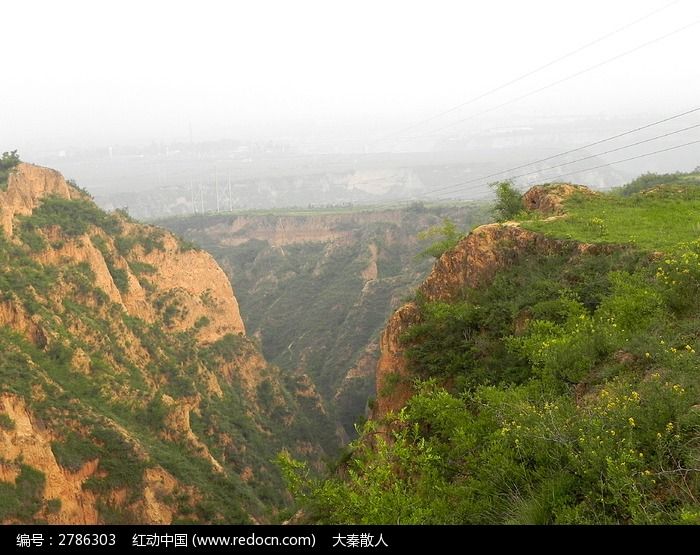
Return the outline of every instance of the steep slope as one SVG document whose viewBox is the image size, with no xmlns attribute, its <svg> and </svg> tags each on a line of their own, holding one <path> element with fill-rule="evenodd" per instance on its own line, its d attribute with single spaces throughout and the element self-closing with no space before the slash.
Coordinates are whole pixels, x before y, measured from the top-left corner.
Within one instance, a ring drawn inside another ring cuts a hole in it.
<svg viewBox="0 0 700 555">
<path fill-rule="evenodd" d="M 700 358 L 700 244 L 697 231 L 700 189 L 679 183 L 630 196 L 593 194 L 568 184 L 540 187 L 525 195 L 525 202 L 541 212 L 530 212 L 522 222 L 482 226 L 441 257 L 413 300 L 396 311 L 382 337 L 382 354 L 377 374 L 379 399 L 373 415 L 338 473 L 321 482 L 306 482 L 296 493 L 313 521 L 335 523 L 700 523 L 700 410 Z"/>
<path fill-rule="evenodd" d="M 293 212 L 268 214 L 214 215 L 168 220 L 162 224 L 195 242 L 213 254 L 235 283 L 249 332 L 259 338 L 266 357 L 284 369 L 308 374 L 322 396 L 328 409 L 348 435 L 354 435 L 354 423 L 364 415 L 368 398 L 375 396 L 374 375 L 379 352 L 378 335 L 388 316 L 426 275 L 430 264 L 428 260 L 415 261 L 415 257 L 425 246 L 416 237 L 419 232 L 450 218 L 464 229 L 485 220 L 485 207 L 475 205 L 430 207 L 418 204 L 407 208 Z"/>
<path fill-rule="evenodd" d="M 485 224 L 477 228 L 438 259 L 425 281 L 418 287 L 416 295 L 418 301 L 409 302 L 397 310 L 390 318 L 380 340 L 380 355 L 376 371 L 377 391 L 385 393 L 378 396 L 374 417 L 381 418 L 389 412 L 400 410 L 412 396 L 410 361 L 405 357 L 411 345 L 405 339 L 408 329 L 422 321 L 421 305 L 443 302 L 454 303 L 469 296 L 469 292 L 488 288 L 499 273 L 512 266 L 516 266 L 534 257 L 568 256 L 572 265 L 583 256 L 608 256 L 616 247 L 577 242 L 543 235 L 523 228 L 516 222 Z M 527 191 L 522 198 L 523 207 L 530 213 L 546 216 L 561 213 L 565 200 L 575 195 L 594 195 L 592 191 L 580 185 L 557 184 L 546 186 L 536 186 Z"/>
<path fill-rule="evenodd" d="M 546 254 L 573 252 L 578 248 L 569 242 L 546 238 L 511 224 L 490 224 L 478 227 L 438 260 L 426 280 L 418 287 L 417 292 L 420 302 L 412 301 L 399 308 L 390 318 L 380 340 L 380 356 L 377 367 L 376 378 L 377 391 L 382 392 L 377 399 L 375 417 L 382 417 L 390 411 L 397 411 L 403 407 L 411 396 L 411 374 L 406 356 L 406 343 L 403 338 L 408 329 L 421 321 L 421 309 L 419 304 L 427 302 L 449 302 L 459 298 L 466 288 L 475 289 L 489 285 L 499 270 L 518 263 L 519 259 L 535 252 Z"/>
<path fill-rule="evenodd" d="M 85 193 L 65 181 L 56 171 L 21 163 L 10 173 L 6 191 L 0 192 L 0 390 L 0 522 L 46 521 L 60 523 L 133 522 L 167 523 L 179 521 L 241 522 L 268 517 L 286 502 L 279 475 L 270 461 L 283 446 L 314 462 L 322 453 L 315 439 L 326 415 L 306 409 L 316 422 L 300 416 L 299 403 L 316 396 L 304 381 L 267 364 L 254 342 L 248 339 L 229 280 L 210 255 L 184 243 L 165 230 L 132 222 L 124 213 L 107 214 L 99 210 Z"/>
</svg>

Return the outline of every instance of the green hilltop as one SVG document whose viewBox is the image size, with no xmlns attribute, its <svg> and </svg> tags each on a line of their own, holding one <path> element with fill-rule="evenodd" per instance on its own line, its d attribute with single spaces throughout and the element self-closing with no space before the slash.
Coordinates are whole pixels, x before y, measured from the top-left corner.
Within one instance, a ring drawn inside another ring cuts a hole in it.
<svg viewBox="0 0 700 555">
<path fill-rule="evenodd" d="M 590 195 L 576 195 L 566 203 L 566 214 L 563 218 L 524 222 L 523 226 L 550 236 L 568 238 L 583 242 L 621 244 L 628 244 L 644 250 L 668 250 L 682 242 L 696 240 L 700 234 L 700 183 L 700 173 L 652 175 L 643 176 L 611 194 Z"/>
<path fill-rule="evenodd" d="M 418 295 L 407 309 L 416 320 L 397 337 L 408 364 L 385 377 L 383 396 L 390 400 L 400 390 L 413 392 L 402 410 L 374 414 L 359 439 L 352 443 L 340 468 L 324 480 L 303 479 L 304 465 L 287 456 L 280 457 L 289 481 L 311 521 L 327 523 L 613 524 L 700 523 L 700 210 L 698 173 L 651 176 L 613 193 L 573 194 L 558 213 L 521 212 L 518 227 L 504 225 L 464 240 L 444 256 L 452 263 L 437 264 L 435 272 L 454 265 L 461 257 L 500 252 L 502 265 L 485 283 L 466 283 L 453 294 Z M 484 243 L 493 236 L 502 237 L 494 243 Z"/>
</svg>

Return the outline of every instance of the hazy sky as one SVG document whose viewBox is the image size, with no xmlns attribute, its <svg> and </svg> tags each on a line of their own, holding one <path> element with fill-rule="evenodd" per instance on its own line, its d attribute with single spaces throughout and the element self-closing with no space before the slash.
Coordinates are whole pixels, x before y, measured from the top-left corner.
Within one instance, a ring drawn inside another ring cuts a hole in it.
<svg viewBox="0 0 700 555">
<path fill-rule="evenodd" d="M 426 132 L 514 98 L 602 62 L 700 19 L 700 1 L 684 0 L 488 1 L 285 0 L 223 1 L 49 1 L 23 0 L 3 3 L 0 36 L 3 67 L 0 83 L 0 149 L 125 144 L 188 138 L 190 123 L 196 140 L 258 136 L 310 135 L 317 129 L 343 128 L 350 121 L 370 135 L 399 128 L 469 99 L 570 52 L 670 3 L 669 8 L 531 77 L 411 132 Z M 700 99 L 700 67 L 696 61 L 700 46 L 700 24 L 557 86 L 492 112 L 493 116 L 668 114 L 690 107 Z"/>
</svg>

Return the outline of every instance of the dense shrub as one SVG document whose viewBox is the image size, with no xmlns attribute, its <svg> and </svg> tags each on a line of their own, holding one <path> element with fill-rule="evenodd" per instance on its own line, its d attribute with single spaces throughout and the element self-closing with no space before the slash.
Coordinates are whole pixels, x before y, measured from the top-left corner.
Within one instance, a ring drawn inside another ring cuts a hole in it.
<svg viewBox="0 0 700 555">
<path fill-rule="evenodd" d="M 91 225 L 101 228 L 109 235 L 117 235 L 122 227 L 119 220 L 103 211 L 90 201 L 79 199 L 72 200 L 59 197 L 47 197 L 42 202 L 39 207 L 35 209 L 31 215 L 20 218 L 21 226 L 29 231 L 58 225 L 66 236 L 75 237 L 85 234 Z"/>
<path fill-rule="evenodd" d="M 8 183 L 8 177 L 11 171 L 21 162 L 16 150 L 9 152 L 4 152 L 0 158 L 0 190 L 6 190 Z"/>
<path fill-rule="evenodd" d="M 485 291 L 468 291 L 452 302 L 419 303 L 420 318 L 403 337 L 416 381 L 416 392 L 401 412 L 388 415 L 384 423 L 369 421 L 338 473 L 323 480 L 313 478 L 306 467 L 285 455 L 279 458 L 292 488 L 312 520 L 327 523 L 530 523 L 534 524 L 577 523 L 607 524 L 700 523 L 700 443 L 700 413 L 697 409 L 700 380 L 698 294 L 700 267 L 698 243 L 682 244 L 650 266 L 649 259 L 625 254 L 575 257 L 534 257 L 502 272 Z M 496 366 L 490 368 L 487 353 L 503 343 L 512 360 L 499 353 L 500 366 L 522 368 L 518 379 L 508 381 Z"/>
</svg>

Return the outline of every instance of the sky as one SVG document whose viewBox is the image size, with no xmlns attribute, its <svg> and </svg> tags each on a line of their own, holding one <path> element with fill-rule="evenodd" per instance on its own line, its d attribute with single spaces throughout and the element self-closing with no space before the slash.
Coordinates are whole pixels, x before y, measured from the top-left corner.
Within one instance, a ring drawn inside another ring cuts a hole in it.
<svg viewBox="0 0 700 555">
<path fill-rule="evenodd" d="M 667 115 L 693 107 L 700 97 L 700 67 L 697 63 L 700 38 L 700 3 L 695 0 L 516 1 L 372 0 L 136 1 L 25 0 L 3 4 L 0 15 L 0 51 L 4 52 L 0 85 L 0 148 L 63 148 L 189 140 L 190 129 L 195 140 L 305 138 L 327 134 L 357 133 L 368 139 L 399 131 L 469 100 L 583 47 L 579 52 L 483 98 L 403 132 L 409 135 L 466 128 L 453 122 L 468 118 L 471 126 L 487 126 L 495 120 L 581 116 L 610 117 Z"/>
</svg>

